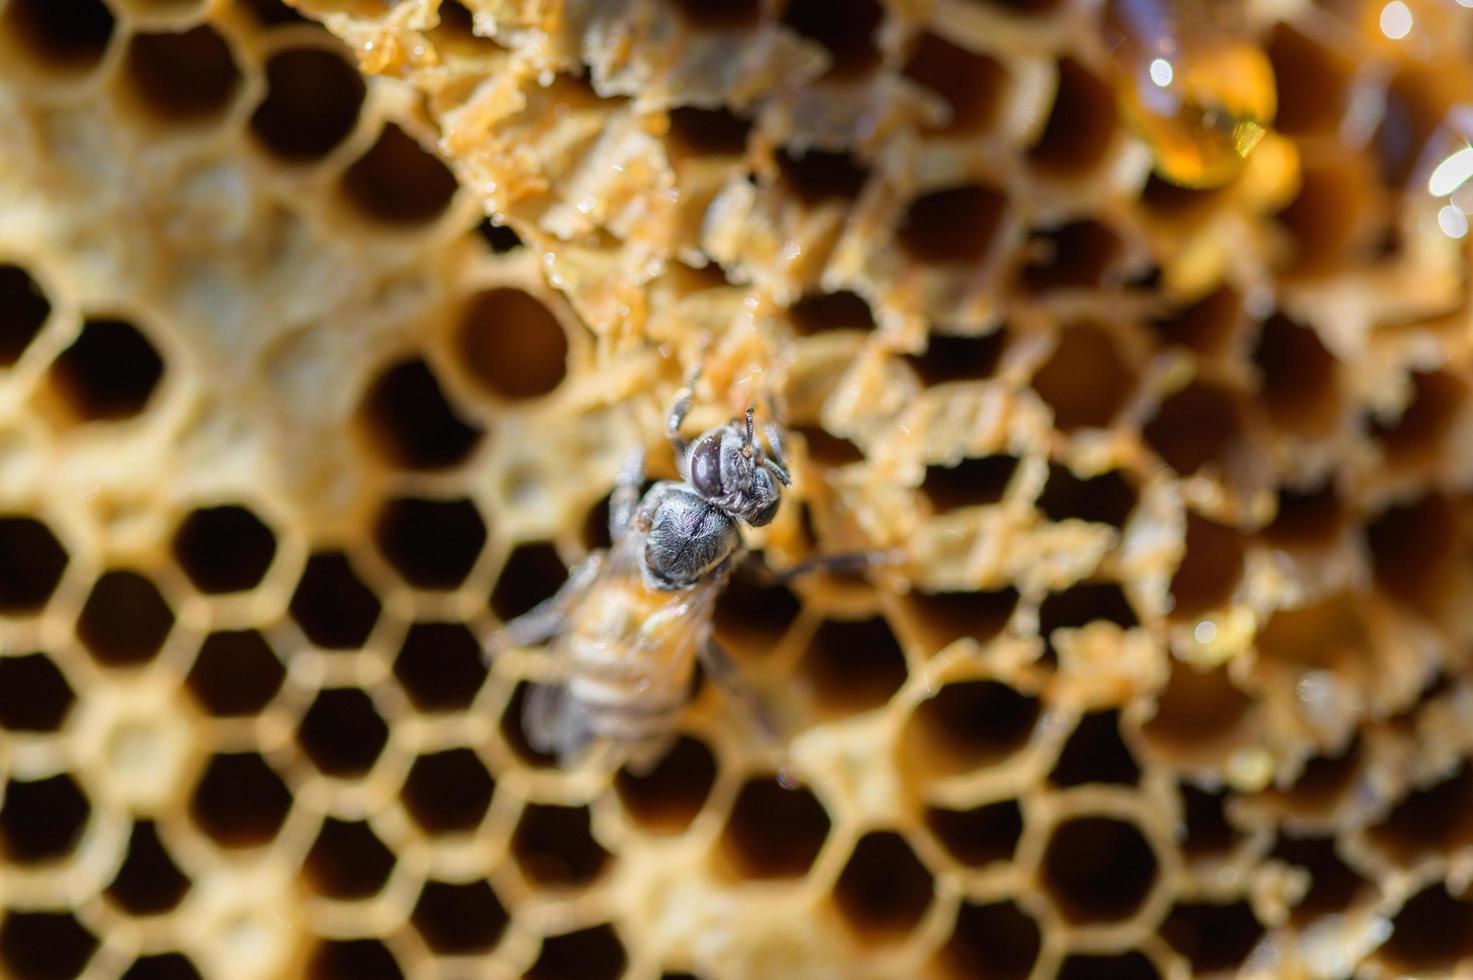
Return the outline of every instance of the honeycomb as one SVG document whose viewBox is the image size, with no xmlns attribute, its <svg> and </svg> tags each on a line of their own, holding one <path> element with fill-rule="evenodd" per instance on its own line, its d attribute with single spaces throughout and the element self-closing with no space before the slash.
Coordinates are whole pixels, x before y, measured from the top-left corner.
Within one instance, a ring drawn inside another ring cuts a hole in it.
<svg viewBox="0 0 1473 980">
<path fill-rule="evenodd" d="M 846 978 L 1427 977 L 1473 973 L 1473 416 L 1466 189 L 1440 180 L 1471 136 L 1473 12 L 1460 0 L 1243 3 L 1229 48 L 1184 34 L 1176 68 L 1263 133 L 1231 159 L 1199 119 L 1141 117 L 1139 12 L 1175 30 L 1167 0 L 203 0 L 0 0 L 0 773 L 0 975 L 22 978 Z M 646 444 L 656 476 L 674 472 L 659 438 L 670 395 L 693 365 L 705 366 L 691 428 L 771 400 L 792 426 L 796 481 L 777 523 L 748 537 L 773 568 L 856 548 L 901 555 L 866 573 L 733 582 L 716 609 L 716 631 L 793 733 L 786 748 L 766 746 L 706 682 L 652 768 L 562 767 L 526 742 L 520 705 L 547 666 L 534 649 L 481 656 L 496 628 L 552 593 L 589 550 L 607 545 L 607 497 L 628 447 Z"/>
</svg>

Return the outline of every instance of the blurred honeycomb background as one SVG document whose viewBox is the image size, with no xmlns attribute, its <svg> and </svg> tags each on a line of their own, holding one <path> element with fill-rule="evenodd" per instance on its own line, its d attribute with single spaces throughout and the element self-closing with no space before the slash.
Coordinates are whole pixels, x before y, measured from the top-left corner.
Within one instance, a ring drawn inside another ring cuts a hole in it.
<svg viewBox="0 0 1473 980">
<path fill-rule="evenodd" d="M 1185 31 L 1168 66 L 1249 112 L 1252 153 L 1212 157 L 1212 133 L 1141 107 L 1141 12 L 1172 4 L 1048 0 L 0 0 L 0 975 L 22 978 L 878 978 L 1423 977 L 1473 974 L 1473 403 L 1465 189 L 1447 176 L 1473 131 L 1473 12 L 1463 0 L 1259 0 L 1239 6 L 1230 59 Z M 574 562 L 606 541 L 607 496 L 622 454 L 643 440 L 662 474 L 661 414 L 684 369 L 705 363 L 695 425 L 772 397 L 792 425 L 797 482 L 779 521 L 752 540 L 774 567 L 853 548 L 899 549 L 905 560 L 867 575 L 732 585 L 717 612 L 718 633 L 797 732 L 786 758 L 764 748 L 705 684 L 667 754 L 651 771 L 564 770 L 526 745 L 518 717 L 527 682 L 547 667 L 532 650 L 481 662 L 487 636 L 557 588 Z"/>
</svg>

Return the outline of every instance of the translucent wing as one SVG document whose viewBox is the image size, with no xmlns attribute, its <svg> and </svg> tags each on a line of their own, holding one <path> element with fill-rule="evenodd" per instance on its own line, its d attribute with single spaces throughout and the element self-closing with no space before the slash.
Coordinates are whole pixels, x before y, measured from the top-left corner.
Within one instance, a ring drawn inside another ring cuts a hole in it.
<svg viewBox="0 0 1473 980">
<path fill-rule="evenodd" d="M 532 684 L 529 689 L 523 707 L 522 720 L 523 730 L 529 745 L 537 752 L 556 756 L 562 764 L 569 765 L 579 756 L 593 738 L 584 709 L 567 692 L 567 688 L 561 684 Z"/>
<path fill-rule="evenodd" d="M 713 636 L 708 635 L 698 647 L 701 663 L 711 681 L 752 727 L 759 739 L 769 747 L 781 748 L 786 745 L 790 732 L 771 703 L 751 684 L 741 667 Z"/>
</svg>

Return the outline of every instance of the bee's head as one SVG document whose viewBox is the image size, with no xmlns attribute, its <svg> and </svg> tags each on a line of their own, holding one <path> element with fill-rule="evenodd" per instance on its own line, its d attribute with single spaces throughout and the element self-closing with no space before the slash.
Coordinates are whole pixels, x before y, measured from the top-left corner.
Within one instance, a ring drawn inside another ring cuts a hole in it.
<svg viewBox="0 0 1473 980">
<path fill-rule="evenodd" d="M 781 501 L 781 488 L 792 483 L 786 468 L 774 456 L 782 451 L 775 445 L 772 455 L 754 438 L 754 409 L 748 407 L 744 420 L 733 420 L 725 425 L 709 430 L 692 443 L 687 456 L 688 476 L 691 484 L 701 496 L 735 518 L 755 527 L 767 525 L 775 518 Z"/>
</svg>

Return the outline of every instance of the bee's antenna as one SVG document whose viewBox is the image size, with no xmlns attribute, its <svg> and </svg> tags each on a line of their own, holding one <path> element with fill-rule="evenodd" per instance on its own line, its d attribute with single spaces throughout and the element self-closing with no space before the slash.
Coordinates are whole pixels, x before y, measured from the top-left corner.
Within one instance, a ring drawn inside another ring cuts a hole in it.
<svg viewBox="0 0 1473 980">
<path fill-rule="evenodd" d="M 755 406 L 749 405 L 745 411 L 745 434 L 744 445 L 750 447 L 754 445 L 754 422 Z"/>
</svg>

